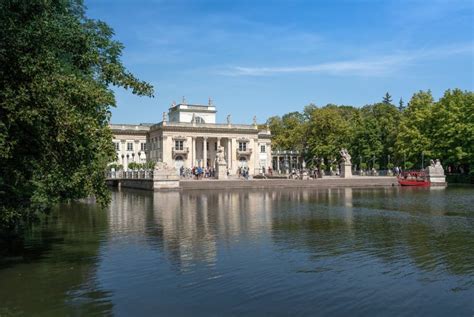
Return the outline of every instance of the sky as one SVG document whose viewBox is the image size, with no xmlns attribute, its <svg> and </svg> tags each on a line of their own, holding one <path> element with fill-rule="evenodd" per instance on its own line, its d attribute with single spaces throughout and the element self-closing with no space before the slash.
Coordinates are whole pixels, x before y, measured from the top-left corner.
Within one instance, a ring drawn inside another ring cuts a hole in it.
<svg viewBox="0 0 474 317">
<path fill-rule="evenodd" d="M 116 39 L 124 44 L 122 62 L 135 76 L 152 84 L 155 89 L 155 98 L 138 97 L 120 88 L 115 89 L 118 106 L 112 110 L 112 123 L 155 123 L 161 121 L 163 112 L 168 110 L 173 101 L 180 103 L 184 95 L 187 102 L 193 104 L 207 104 L 210 97 L 218 110 L 217 118 L 220 123 L 230 114 L 234 123 L 251 123 L 254 114 L 262 124 L 268 117 L 301 110 L 310 103 L 323 106 L 328 103 L 361 106 L 381 101 L 386 91 L 391 94 L 395 104 L 402 98 L 406 103 L 416 91 L 430 89 L 437 100 L 448 89 L 474 90 L 474 0 L 418 1 L 347 0 L 241 1 L 235 0 L 193 1 L 175 0 L 85 0 L 88 17 L 104 21 L 114 29 Z"/>
</svg>

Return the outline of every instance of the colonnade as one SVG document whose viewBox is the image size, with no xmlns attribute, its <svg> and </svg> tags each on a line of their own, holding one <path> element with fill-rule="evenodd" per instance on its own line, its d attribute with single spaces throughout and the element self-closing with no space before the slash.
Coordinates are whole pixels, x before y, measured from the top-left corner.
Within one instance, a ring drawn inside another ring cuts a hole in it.
<svg viewBox="0 0 474 317">
<path fill-rule="evenodd" d="M 202 167 L 206 167 L 206 165 L 210 167 L 214 167 L 214 163 L 217 151 L 215 144 L 216 142 L 218 146 L 224 146 L 224 154 L 228 169 L 231 170 L 234 168 L 233 163 L 236 159 L 236 149 L 234 149 L 236 142 L 232 138 L 210 137 L 191 137 L 191 143 L 189 157 L 188 159 L 189 165 L 188 167 L 198 166 Z M 211 161 L 207 164 L 208 159 Z M 209 150 L 207 145 L 209 142 Z"/>
<path fill-rule="evenodd" d="M 301 163 L 302 165 L 302 160 L 301 156 L 298 152 L 286 151 L 276 152 L 272 153 L 273 163 L 273 168 L 276 172 L 284 174 L 287 173 L 293 169 L 298 169 L 302 168 Z"/>
</svg>

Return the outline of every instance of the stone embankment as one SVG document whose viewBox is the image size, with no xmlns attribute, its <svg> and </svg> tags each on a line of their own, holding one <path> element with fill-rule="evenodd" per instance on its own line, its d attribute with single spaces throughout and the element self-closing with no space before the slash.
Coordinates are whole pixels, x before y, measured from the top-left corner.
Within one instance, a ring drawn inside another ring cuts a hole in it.
<svg viewBox="0 0 474 317">
<path fill-rule="evenodd" d="M 135 175 L 137 177 L 125 178 L 119 177 L 107 179 L 107 185 L 114 187 L 132 188 L 157 191 L 164 190 L 178 190 L 182 189 L 191 190 L 201 190 L 210 189 L 215 190 L 224 189 L 263 189 L 308 188 L 321 188 L 344 187 L 382 187 L 399 186 L 396 177 L 380 176 L 355 176 L 350 178 L 330 177 L 326 177 L 322 179 L 310 180 L 303 180 L 283 179 L 279 178 L 273 179 L 255 179 L 249 180 L 236 178 L 223 180 L 211 179 L 198 180 L 180 179 L 175 175 L 161 175 L 155 172 L 151 177 L 145 178 Z"/>
<path fill-rule="evenodd" d="M 381 176 L 373 177 L 355 176 L 352 178 L 345 178 L 333 177 L 314 180 L 301 180 L 279 179 L 238 180 L 239 179 L 227 180 L 180 180 L 180 188 L 188 190 L 197 190 L 210 189 L 214 190 L 239 189 L 265 189 L 302 188 L 322 188 L 345 187 L 384 187 L 399 186 L 396 177 L 387 177 Z"/>
</svg>

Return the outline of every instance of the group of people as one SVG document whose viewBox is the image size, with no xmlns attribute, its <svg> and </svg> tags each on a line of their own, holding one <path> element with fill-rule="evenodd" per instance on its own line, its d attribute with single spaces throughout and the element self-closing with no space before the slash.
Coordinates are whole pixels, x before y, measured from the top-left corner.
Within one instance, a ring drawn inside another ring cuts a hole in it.
<svg viewBox="0 0 474 317">
<path fill-rule="evenodd" d="M 239 167 L 237 170 L 237 175 L 240 177 L 238 178 L 244 177 L 242 178 L 248 179 L 249 177 L 249 168 L 246 166 L 242 166 L 244 167 Z"/>
<path fill-rule="evenodd" d="M 211 167 L 204 168 L 199 166 L 195 167 L 193 167 L 190 169 L 182 166 L 179 171 L 180 173 L 180 177 L 185 178 L 194 178 L 198 180 L 204 178 L 214 178 L 216 173 L 215 168 Z"/>
<path fill-rule="evenodd" d="M 396 166 L 393 168 L 393 172 L 394 176 L 399 176 L 402 172 L 402 168 L 398 166 Z"/>
</svg>

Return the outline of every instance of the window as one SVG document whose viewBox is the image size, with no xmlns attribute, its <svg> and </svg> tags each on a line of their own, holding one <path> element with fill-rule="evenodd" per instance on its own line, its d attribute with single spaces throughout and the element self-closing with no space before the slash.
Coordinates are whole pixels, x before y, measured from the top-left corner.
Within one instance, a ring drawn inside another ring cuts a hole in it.
<svg viewBox="0 0 474 317">
<path fill-rule="evenodd" d="M 119 142 L 115 142 L 114 144 L 115 148 L 116 151 L 120 151 L 120 143 Z"/>
<path fill-rule="evenodd" d="M 176 140 L 175 143 L 175 150 L 183 150 L 183 141 L 181 140 Z"/>
<path fill-rule="evenodd" d="M 260 148 L 261 151 L 259 152 L 264 153 L 266 152 L 266 148 L 265 145 L 261 145 Z"/>
<path fill-rule="evenodd" d="M 141 151 L 146 151 L 146 143 L 141 143 Z"/>
<path fill-rule="evenodd" d="M 239 151 L 246 151 L 247 149 L 247 142 L 239 142 Z"/>
<path fill-rule="evenodd" d="M 128 142 L 127 145 L 127 151 L 133 151 L 133 143 L 132 142 Z"/>
<path fill-rule="evenodd" d="M 218 148 L 217 143 L 218 142 L 215 142 L 215 146 L 214 150 L 217 151 L 217 146 Z"/>
<path fill-rule="evenodd" d="M 209 151 L 209 142 L 206 142 L 206 150 Z"/>
<path fill-rule="evenodd" d="M 199 116 L 195 116 L 194 120 L 195 122 L 196 123 L 201 124 L 205 123 L 204 119 L 203 118 Z"/>
</svg>

